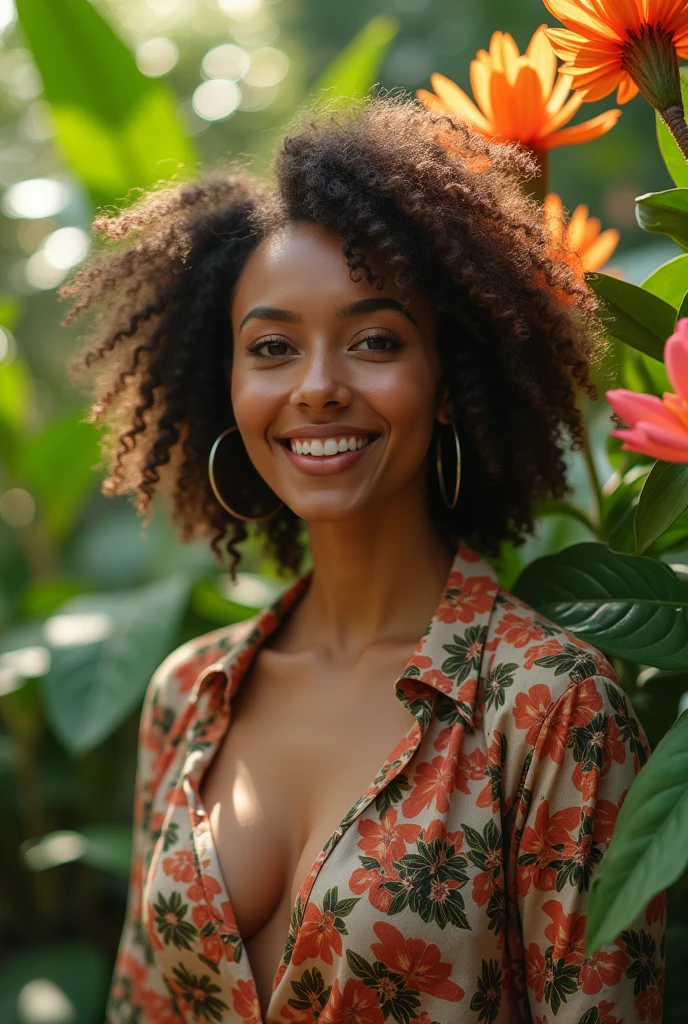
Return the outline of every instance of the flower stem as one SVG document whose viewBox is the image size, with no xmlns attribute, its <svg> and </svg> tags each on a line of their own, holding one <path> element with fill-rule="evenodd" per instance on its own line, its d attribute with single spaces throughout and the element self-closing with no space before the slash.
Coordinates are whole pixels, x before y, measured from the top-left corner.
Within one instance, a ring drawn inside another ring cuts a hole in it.
<svg viewBox="0 0 688 1024">
<path fill-rule="evenodd" d="M 678 145 L 684 157 L 688 162 L 688 126 L 686 123 L 683 107 L 678 105 L 674 105 L 659 113 L 667 125 Z"/>
<path fill-rule="evenodd" d="M 584 434 L 585 444 L 582 452 L 586 469 L 587 476 L 593 502 L 593 509 L 591 518 L 595 531 L 600 538 L 604 538 L 605 532 L 602 513 L 603 505 L 603 496 L 602 489 L 593 457 L 587 420 L 583 409 L 582 411 L 581 422 Z"/>
</svg>

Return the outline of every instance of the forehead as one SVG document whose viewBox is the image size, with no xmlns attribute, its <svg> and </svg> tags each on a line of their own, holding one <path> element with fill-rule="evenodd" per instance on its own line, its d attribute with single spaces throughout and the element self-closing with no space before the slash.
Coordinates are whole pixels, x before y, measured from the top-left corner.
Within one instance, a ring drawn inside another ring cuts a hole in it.
<svg viewBox="0 0 688 1024">
<path fill-rule="evenodd" d="M 373 273 L 384 275 L 384 287 L 380 289 L 365 279 L 353 281 L 342 249 L 343 239 L 334 230 L 310 223 L 287 224 L 263 240 L 249 257 L 237 282 L 232 302 L 232 318 L 239 318 L 253 306 L 266 303 L 297 311 L 317 306 L 330 307 L 362 297 L 387 295 L 402 300 L 391 270 L 373 254 L 365 251 L 366 260 Z M 409 308 L 430 307 L 426 299 L 417 292 Z"/>
</svg>

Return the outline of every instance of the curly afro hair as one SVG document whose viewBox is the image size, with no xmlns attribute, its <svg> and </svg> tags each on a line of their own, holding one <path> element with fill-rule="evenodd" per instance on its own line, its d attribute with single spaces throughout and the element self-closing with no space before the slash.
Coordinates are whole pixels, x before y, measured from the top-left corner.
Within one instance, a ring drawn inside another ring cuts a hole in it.
<svg viewBox="0 0 688 1024">
<path fill-rule="evenodd" d="M 436 526 L 445 535 L 462 538 L 490 557 L 506 539 L 519 546 L 532 530 L 535 503 L 569 493 L 564 447 L 583 448 L 586 436 L 574 386 L 598 398 L 589 372 L 606 351 L 593 293 L 567 253 L 553 251 L 540 204 L 526 195 L 520 184 L 537 173 L 533 159 L 519 147 L 487 140 L 461 121 L 429 111 L 408 95 L 380 92 L 341 109 L 322 107 L 303 111 L 281 138 L 268 181 L 255 176 L 240 159 L 186 183 L 156 187 L 125 209 L 96 216 L 92 231 L 103 241 L 62 288 L 59 296 L 73 299 L 64 323 L 69 325 L 90 309 L 96 312 L 82 346 L 69 363 L 70 380 L 91 376 L 92 402 L 86 421 L 103 424 L 104 495 L 133 493 L 136 510 L 148 522 L 157 490 L 168 504 L 181 541 L 210 535 L 213 553 L 235 573 L 247 527 L 218 504 L 208 480 L 208 457 L 215 438 L 234 422 L 225 371 L 231 355 L 230 299 L 248 256 L 269 233 L 290 222 L 309 221 L 336 230 L 353 280 L 375 281 L 363 251 L 376 252 L 409 300 L 414 287 L 425 293 L 437 312 L 439 354 L 455 410 L 462 455 L 461 489 L 455 510 L 446 509 L 428 472 L 428 498 Z M 286 507 L 256 528 L 283 571 L 299 571 L 304 551 L 303 523 Z M 239 485 L 247 495 L 262 482 L 251 468 Z"/>
</svg>

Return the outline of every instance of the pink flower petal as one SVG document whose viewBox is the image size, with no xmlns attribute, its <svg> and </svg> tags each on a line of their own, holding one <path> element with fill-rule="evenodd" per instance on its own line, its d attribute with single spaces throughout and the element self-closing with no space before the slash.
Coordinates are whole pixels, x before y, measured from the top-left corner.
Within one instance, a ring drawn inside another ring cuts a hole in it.
<svg viewBox="0 0 688 1024">
<path fill-rule="evenodd" d="M 685 428 L 673 431 L 646 421 L 637 423 L 637 428 L 643 431 L 648 439 L 655 443 L 679 450 L 688 452 L 688 432 Z"/>
<path fill-rule="evenodd" d="M 688 463 L 688 452 L 680 452 L 652 442 L 641 431 L 631 430 L 612 430 L 610 435 L 617 437 L 623 441 L 622 448 L 624 450 L 637 452 L 667 462 Z"/>
<path fill-rule="evenodd" d="M 664 347 L 664 360 L 667 373 L 673 389 L 678 394 L 688 400 L 688 318 L 683 318 L 677 322 L 677 329 L 667 340 Z"/>
<path fill-rule="evenodd" d="M 632 426 L 636 426 L 639 420 L 650 422 L 672 429 L 680 428 L 680 422 L 673 412 L 666 407 L 658 397 L 643 393 L 638 393 L 625 389 L 611 389 L 606 392 L 606 397 L 615 413 Z"/>
</svg>

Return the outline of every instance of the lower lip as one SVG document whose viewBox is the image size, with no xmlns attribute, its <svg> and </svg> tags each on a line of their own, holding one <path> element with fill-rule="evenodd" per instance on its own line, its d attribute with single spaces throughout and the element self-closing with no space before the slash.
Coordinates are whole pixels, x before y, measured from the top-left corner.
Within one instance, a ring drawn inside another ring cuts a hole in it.
<svg viewBox="0 0 688 1024">
<path fill-rule="evenodd" d="M 320 456 L 300 455 L 292 451 L 290 447 L 279 444 L 287 457 L 295 467 L 306 474 L 319 476 L 335 474 L 349 468 L 359 462 L 379 438 L 373 438 L 364 447 L 352 451 L 348 451 L 329 456 Z"/>
</svg>

